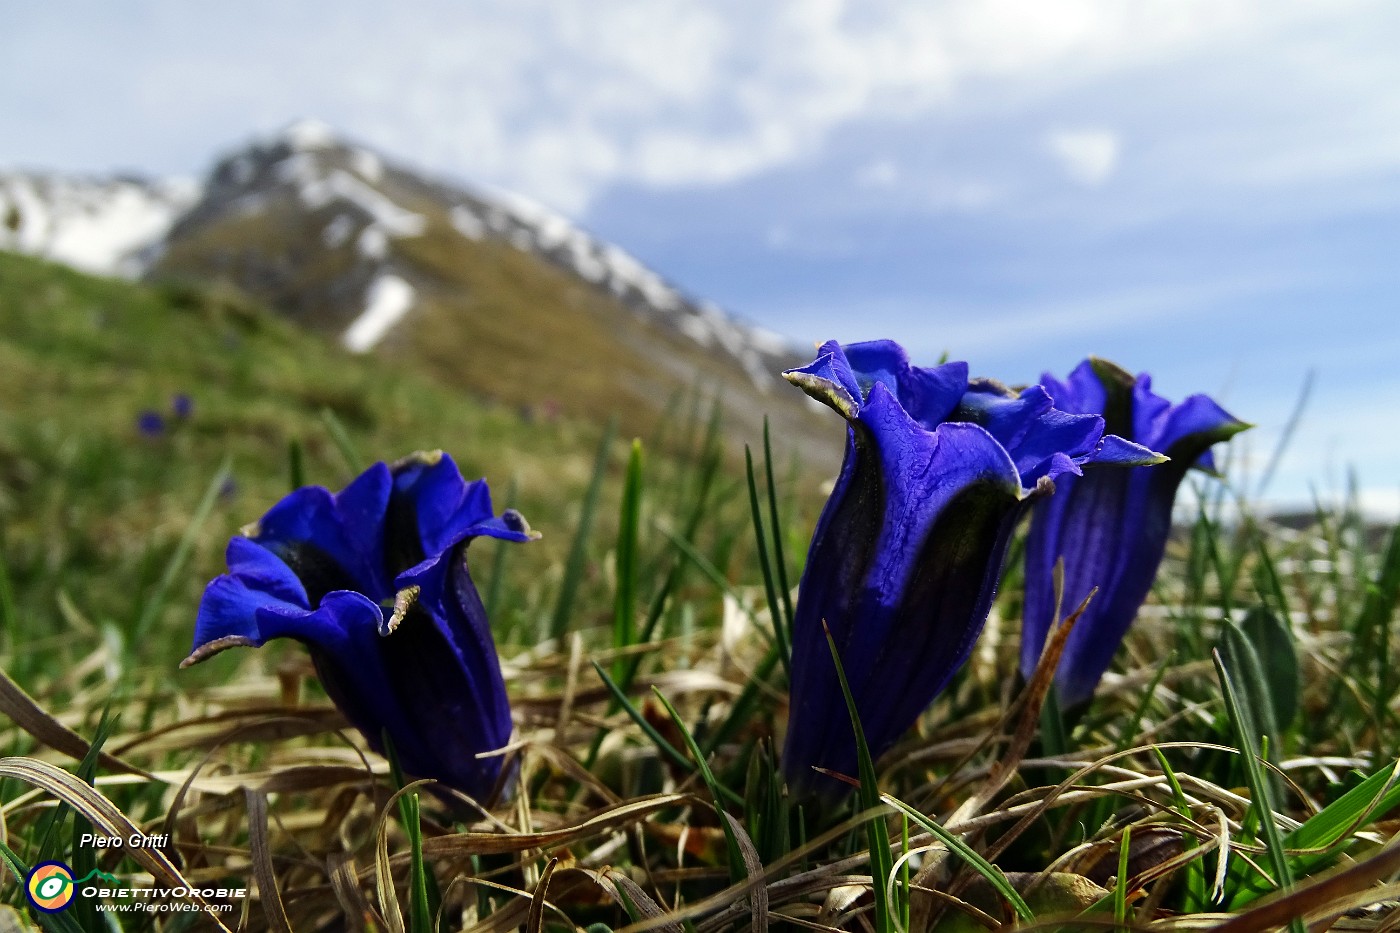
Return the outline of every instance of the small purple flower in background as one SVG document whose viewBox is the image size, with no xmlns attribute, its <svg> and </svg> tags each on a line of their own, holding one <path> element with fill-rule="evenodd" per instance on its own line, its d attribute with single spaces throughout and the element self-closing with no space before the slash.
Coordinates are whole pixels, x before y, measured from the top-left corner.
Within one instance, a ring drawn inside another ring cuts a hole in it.
<svg viewBox="0 0 1400 933">
<path fill-rule="evenodd" d="M 194 404 L 191 396 L 186 393 L 178 393 L 172 397 L 171 407 L 173 415 L 180 420 L 187 420 L 192 416 Z"/>
<path fill-rule="evenodd" d="M 872 756 L 886 751 L 913 723 L 966 660 L 989 612 L 1009 538 L 1030 497 L 1051 493 L 1060 477 L 1078 475 L 1083 464 L 1132 465 L 1160 462 L 1159 454 L 1105 433 L 1101 417 L 1059 411 L 1039 385 L 1016 394 L 989 380 L 969 380 L 967 365 L 958 361 L 929 369 L 911 366 L 903 349 L 891 341 L 841 345 L 828 341 L 811 365 L 784 373 L 786 378 L 848 421 L 845 462 L 813 535 L 794 618 L 790 719 L 782 763 L 790 786 L 797 797 L 841 794 L 846 788 L 813 772 L 813 765 L 852 775 L 858 773 L 854 738 L 823 628 L 824 621 L 834 638 Z"/>
<path fill-rule="evenodd" d="M 165 433 L 166 425 L 164 417 L 153 409 L 147 409 L 140 412 L 136 419 L 136 426 L 139 433 L 144 436 L 150 438 L 160 437 Z"/>
<path fill-rule="evenodd" d="M 233 538 L 226 553 L 230 572 L 208 584 L 196 620 L 193 651 L 182 668 L 234 646 L 259 647 L 272 638 L 292 638 L 306 644 L 326 692 L 377 753 L 385 751 L 380 735 L 387 732 L 406 773 L 436 779 L 485 803 L 502 772 L 500 756 L 477 757 L 507 745 L 512 717 L 487 617 L 465 561 L 467 545 L 479 535 L 523 542 L 537 537 L 514 509 L 495 517 L 485 481 L 465 482 L 451 457 L 440 453 L 414 455 L 391 466 L 378 462 L 336 495 L 321 487 L 304 487 L 288 495 L 242 536 Z"/>
<path fill-rule="evenodd" d="M 1177 406 L 1152 392 L 1148 374 L 1135 377 L 1111 363 L 1092 358 L 1081 363 L 1063 383 L 1047 374 L 1042 381 L 1057 406 L 1067 411 L 1103 413 L 1106 429 L 1166 454 L 1171 462 L 1148 469 L 1100 471 L 1060 481 L 1055 495 L 1035 505 L 1026 549 L 1024 622 L 1020 666 L 1026 677 L 1034 670 L 1054 619 L 1055 605 L 1054 567 L 1059 558 L 1065 560 L 1062 612 L 1070 612 L 1097 586 L 1098 592 L 1070 634 L 1056 674 L 1056 694 L 1061 707 L 1068 710 L 1088 702 L 1148 594 L 1165 551 L 1176 492 L 1191 466 L 1214 472 L 1210 447 L 1249 427 L 1226 412 L 1205 395 L 1193 395 Z"/>
</svg>

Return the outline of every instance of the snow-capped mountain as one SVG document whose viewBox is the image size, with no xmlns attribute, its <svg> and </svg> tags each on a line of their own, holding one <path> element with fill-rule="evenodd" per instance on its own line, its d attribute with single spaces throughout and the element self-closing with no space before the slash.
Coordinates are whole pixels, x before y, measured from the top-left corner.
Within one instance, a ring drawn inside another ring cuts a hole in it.
<svg viewBox="0 0 1400 933">
<path fill-rule="evenodd" d="M 816 429 L 812 409 L 777 374 L 804 359 L 784 339 L 737 320 L 710 303 L 693 299 L 621 248 L 599 239 L 561 215 L 514 193 L 479 190 L 429 177 L 337 136 L 322 124 L 305 122 L 221 157 L 202 184 L 0 174 L 0 247 L 37 254 L 99 273 L 228 283 L 305 326 L 328 333 L 350 350 L 431 369 L 485 397 L 595 415 L 611 410 L 654 418 L 677 391 L 703 385 L 721 389 L 728 423 L 752 430 L 768 411 L 809 435 Z"/>
<path fill-rule="evenodd" d="M 694 301 L 621 248 L 594 237 L 564 217 L 520 195 L 507 192 L 486 193 L 427 179 L 408 169 L 392 165 L 372 151 L 340 140 L 322 124 L 307 122 L 294 125 L 278 137 L 256 144 L 220 160 L 198 206 L 179 224 L 175 237 L 221 217 L 264 211 L 274 204 L 295 204 L 322 222 L 319 239 L 328 251 L 352 245 L 361 267 L 354 277 L 364 280 L 361 311 L 342 334 L 349 349 L 368 351 L 408 314 L 415 302 L 411 281 L 395 270 L 394 243 L 428 235 L 430 216 L 443 211 L 451 231 L 467 241 L 495 240 L 547 260 L 607 292 L 629 308 L 655 317 L 704 348 L 733 356 L 760 388 L 774 385 L 773 357 L 789 358 L 793 349 L 782 337 L 739 323 L 710 303 Z"/>
</svg>

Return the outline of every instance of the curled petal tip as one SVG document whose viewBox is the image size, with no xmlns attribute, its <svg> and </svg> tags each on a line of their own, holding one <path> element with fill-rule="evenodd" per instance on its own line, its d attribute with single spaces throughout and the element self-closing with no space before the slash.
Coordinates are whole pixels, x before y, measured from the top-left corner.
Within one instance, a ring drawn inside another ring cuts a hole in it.
<svg viewBox="0 0 1400 933">
<path fill-rule="evenodd" d="M 187 658 L 181 661 L 179 665 L 180 669 L 188 668 L 226 649 L 234 647 L 252 647 L 256 644 L 252 639 L 242 636 L 231 635 L 209 641 L 195 647 Z"/>
<path fill-rule="evenodd" d="M 435 466 L 442 461 L 445 454 L 441 448 L 425 451 L 416 451 L 401 458 L 389 465 L 391 470 L 396 473 L 403 468 L 412 465 L 418 465 L 429 467 Z"/>
<path fill-rule="evenodd" d="M 1125 388 L 1130 388 L 1136 383 L 1136 378 L 1127 370 L 1115 363 L 1104 358 L 1091 355 L 1087 360 L 1095 373 L 1103 382 L 1114 382 Z"/>
<path fill-rule="evenodd" d="M 846 388 L 831 380 L 816 375 L 801 368 L 783 372 L 784 378 L 813 398 L 831 407 L 848 420 L 856 418 L 860 408 L 859 403 Z"/>
<path fill-rule="evenodd" d="M 510 530 L 524 535 L 531 540 L 537 540 L 542 537 L 541 533 L 531 529 L 525 517 L 518 511 L 512 508 L 505 509 L 501 516 L 502 523 Z"/>
</svg>

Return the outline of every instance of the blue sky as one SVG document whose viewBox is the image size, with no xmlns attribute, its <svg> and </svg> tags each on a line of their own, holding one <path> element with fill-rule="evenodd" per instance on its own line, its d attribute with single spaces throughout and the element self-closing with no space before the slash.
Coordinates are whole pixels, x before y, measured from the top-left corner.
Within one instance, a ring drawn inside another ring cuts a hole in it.
<svg viewBox="0 0 1400 933">
<path fill-rule="evenodd" d="M 1009 0 L 844 4 L 835 0 L 698 4 L 678 0 L 504 3 L 252 2 L 233 7 L 169 2 L 11 4 L 0 40 L 0 166 L 198 175 L 219 151 L 308 115 L 404 160 L 468 182 L 517 190 L 573 216 L 696 294 L 797 339 L 895 337 L 929 363 L 946 350 L 981 373 L 1024 382 L 1095 352 L 1154 375 L 1164 394 L 1209 391 L 1257 428 L 1241 446 L 1247 468 L 1260 469 L 1310 371 L 1316 375 L 1311 400 L 1270 496 L 1295 501 L 1339 489 L 1354 466 L 1373 505 L 1400 508 L 1400 61 L 1400 5 L 1375 0 L 1236 2 L 1232 0 Z"/>
</svg>

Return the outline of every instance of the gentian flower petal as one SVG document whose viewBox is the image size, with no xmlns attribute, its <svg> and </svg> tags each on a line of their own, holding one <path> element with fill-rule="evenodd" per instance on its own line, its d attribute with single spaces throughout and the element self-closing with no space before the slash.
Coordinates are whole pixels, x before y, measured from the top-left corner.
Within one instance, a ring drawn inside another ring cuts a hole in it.
<svg viewBox="0 0 1400 933">
<path fill-rule="evenodd" d="M 863 393 L 868 395 L 875 382 L 882 382 L 893 393 L 906 413 L 921 426 L 931 429 L 942 423 L 957 406 L 968 385 L 967 363 L 953 362 L 931 368 L 911 367 L 906 351 L 895 342 L 885 340 L 853 344 L 841 348 Z"/>
<path fill-rule="evenodd" d="M 1064 558 L 1063 615 L 1076 607 L 1097 586 L 1099 591 L 1070 634 L 1056 676 L 1056 694 L 1063 708 L 1081 707 L 1091 696 L 1147 595 L 1165 551 L 1175 494 L 1189 467 L 1214 468 L 1208 448 L 1247 427 L 1202 394 L 1175 405 L 1152 392 L 1148 375 L 1135 377 L 1106 361 L 1091 359 L 1080 364 L 1063 383 L 1047 375 L 1041 382 L 1051 390 L 1058 406 L 1077 412 L 1102 411 L 1109 430 L 1128 433 L 1136 444 L 1109 435 L 1093 462 L 1126 465 L 1130 469 L 1086 471 L 1081 477 L 1063 477 L 1054 495 L 1035 505 L 1026 551 L 1026 592 L 1020 668 L 1026 677 L 1033 672 L 1055 616 L 1054 568 Z M 1152 469 L 1131 468 L 1142 460 L 1142 447 L 1164 452 L 1171 460 Z"/>
<path fill-rule="evenodd" d="M 375 751 L 385 752 L 383 738 L 387 733 L 406 772 L 435 779 L 480 799 L 489 796 L 501 773 L 502 758 L 483 754 L 503 747 L 510 739 L 511 717 L 488 620 L 464 560 L 469 540 L 483 534 L 514 541 L 535 538 L 517 512 L 494 516 L 485 482 L 466 483 L 448 456 L 427 453 L 393 465 L 375 464 L 336 496 L 316 486 L 297 490 L 277 504 L 252 530 L 252 536 L 232 539 L 228 553 L 229 572 L 208 585 L 196 624 L 195 647 L 185 666 L 232 646 L 258 647 L 274 637 L 291 638 L 305 643 L 328 695 Z"/>
<path fill-rule="evenodd" d="M 258 522 L 251 537 L 285 561 L 303 583 L 313 600 L 335 589 L 354 589 L 378 602 L 393 596 L 384 556 L 385 523 L 392 483 L 389 468 L 381 462 L 368 469 L 337 495 L 319 486 L 302 487 L 281 500 Z"/>
<path fill-rule="evenodd" d="M 966 660 L 989 611 L 1010 535 L 1029 498 L 1054 490 L 1053 476 L 1073 472 L 1102 453 L 1103 425 L 1099 417 L 1058 411 L 1045 391 L 1036 386 L 1017 395 L 992 382 L 968 381 L 966 363 L 951 363 L 930 369 L 912 367 L 899 345 L 884 341 L 847 346 L 827 342 L 812 365 L 784 374 L 791 381 L 841 414 L 850 427 L 842 470 L 813 534 L 794 619 L 790 718 L 783 760 L 790 787 L 799 796 L 838 794 L 844 786 L 816 775 L 813 766 L 856 774 L 855 743 L 822 624 L 831 630 L 872 754 L 878 756 L 900 737 Z"/>
</svg>

